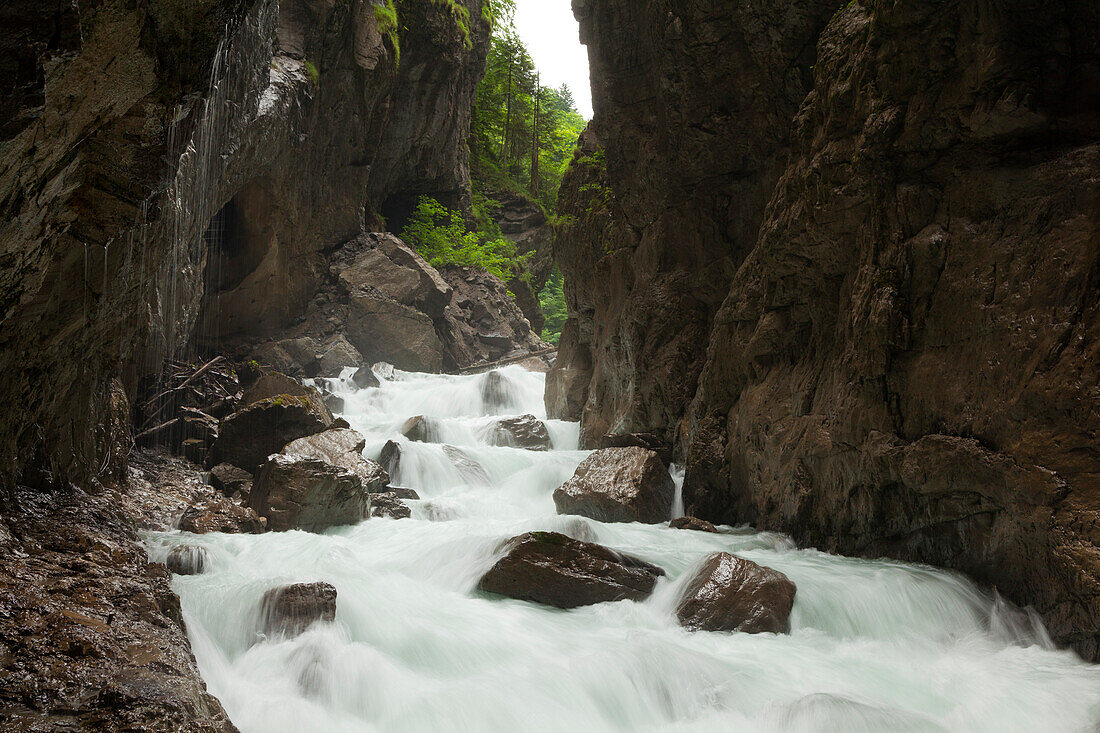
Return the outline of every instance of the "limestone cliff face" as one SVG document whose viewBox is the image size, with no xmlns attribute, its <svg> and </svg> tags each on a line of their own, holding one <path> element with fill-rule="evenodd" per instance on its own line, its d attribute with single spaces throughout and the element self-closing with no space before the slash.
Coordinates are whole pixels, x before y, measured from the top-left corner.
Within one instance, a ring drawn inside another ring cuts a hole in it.
<svg viewBox="0 0 1100 733">
<path fill-rule="evenodd" d="M 108 386 L 113 376 L 131 387 L 139 372 L 154 371 L 160 357 L 185 345 L 193 333 L 201 344 L 239 333 L 277 331 L 304 308 L 325 271 L 321 252 L 347 241 L 401 198 L 426 192 L 459 203 L 469 188 L 465 140 L 473 91 L 483 63 L 488 31 L 479 0 L 468 0 L 471 22 L 468 37 L 447 8 L 427 0 L 399 2 L 401 61 L 370 0 L 224 0 L 204 4 L 104 1 L 44 9 L 36 2 L 5 5 L 0 36 L 0 67 L 5 73 L 0 134 L 0 367 L 6 377 L 0 393 L 12 408 L 0 423 L 4 484 L 92 483 L 121 475 L 124 436 L 110 433 L 112 411 L 119 407 Z"/>
<path fill-rule="evenodd" d="M 1040 611 L 1056 638 L 1094 659 L 1100 651 L 1100 457 L 1094 444 L 1100 413 L 1100 182 L 1100 10 L 1092 3 L 878 1 L 765 3 L 644 3 L 647 13 L 611 0 L 575 2 L 598 78 L 595 127 L 605 151 L 616 220 L 638 246 L 602 255 L 597 266 L 626 273 L 607 296 L 572 313 L 595 364 L 583 420 L 589 434 L 609 428 L 662 428 L 688 463 L 683 499 L 700 517 L 790 532 L 803 542 L 846 553 L 892 556 L 958 568 Z M 701 114 L 725 108 L 735 119 L 709 145 L 678 156 L 714 126 Z M 571 239 L 559 237 L 557 255 L 564 269 L 591 255 Z M 704 100 L 707 63 L 736 80 Z M 645 196 L 633 182 L 667 176 L 665 200 Z M 699 84 L 699 99 L 670 94 L 682 80 Z M 705 43 L 682 46 L 674 29 L 693 30 Z M 761 24 L 771 6 L 790 24 Z M 645 320 L 655 325 L 655 346 L 647 346 Z M 659 153 L 641 141 L 671 140 Z M 726 199 L 707 207 L 703 190 Z M 647 52 L 659 47 L 666 71 Z M 662 287 L 680 284 L 673 298 Z M 724 18 L 724 30 L 705 19 Z"/>
</svg>

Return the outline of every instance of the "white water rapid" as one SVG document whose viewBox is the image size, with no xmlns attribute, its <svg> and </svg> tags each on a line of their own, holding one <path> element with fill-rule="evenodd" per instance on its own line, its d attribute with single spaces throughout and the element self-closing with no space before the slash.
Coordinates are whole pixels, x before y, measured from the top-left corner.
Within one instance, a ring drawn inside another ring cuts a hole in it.
<svg viewBox="0 0 1100 733">
<path fill-rule="evenodd" d="M 178 543 L 201 545 L 210 552 L 207 573 L 174 579 L 201 673 L 242 732 L 424 731 L 754 731 L 1093 731 L 1100 717 L 1100 666 L 1086 665 L 1070 652 L 1052 650 L 1037 622 L 950 573 L 897 562 L 858 560 L 798 549 L 783 535 L 729 528 L 716 535 L 652 525 L 610 524 L 556 515 L 551 495 L 587 454 L 577 450 L 577 425 L 548 421 L 555 450 L 543 453 L 486 445 L 481 436 L 492 420 L 481 398 L 482 377 L 399 373 L 378 388 L 357 391 L 344 381 L 336 388 L 346 400 L 345 418 L 367 437 L 366 457 L 376 458 L 406 419 L 419 414 L 440 419 L 437 439 L 458 446 L 484 467 L 490 481 L 470 486 L 436 445 L 399 440 L 404 453 L 393 485 L 418 490 L 411 520 L 372 519 L 320 535 L 296 532 L 243 535 L 161 533 L 147 537 L 151 557 L 161 560 Z M 646 602 L 614 602 L 566 611 L 479 594 L 474 585 L 497 558 L 502 540 L 533 529 L 590 533 L 590 539 L 656 563 L 668 573 Z M 690 572 L 708 553 L 727 550 L 786 573 L 798 586 L 789 635 L 688 632 L 677 626 L 673 606 Z M 257 633 L 260 598 L 272 586 L 324 580 L 338 589 L 337 621 L 289 640 L 265 640 Z M 512 403 L 499 412 L 543 416 L 543 376 L 512 367 L 501 370 L 512 390 Z"/>
</svg>

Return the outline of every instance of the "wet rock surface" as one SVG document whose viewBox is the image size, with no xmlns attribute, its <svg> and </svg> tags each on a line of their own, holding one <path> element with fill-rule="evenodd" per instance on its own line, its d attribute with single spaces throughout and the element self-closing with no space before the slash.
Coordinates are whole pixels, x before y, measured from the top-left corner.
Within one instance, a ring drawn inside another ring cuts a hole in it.
<svg viewBox="0 0 1100 733">
<path fill-rule="evenodd" d="M 376 493 L 388 485 L 390 478 L 386 471 L 378 463 L 363 457 L 362 452 L 365 445 L 365 438 L 359 433 L 350 429 L 332 429 L 291 442 L 283 449 L 282 454 L 321 460 L 349 471 L 360 478 L 364 489 L 369 493 Z"/>
<path fill-rule="evenodd" d="M 502 419 L 495 423 L 491 430 L 491 441 L 492 445 L 516 447 L 528 450 L 545 451 L 551 449 L 551 440 L 545 424 L 532 415 L 528 414 L 516 417 Z"/>
<path fill-rule="evenodd" d="M 484 467 L 478 462 L 460 449 L 450 445 L 443 445 L 441 449 L 457 470 L 464 480 L 472 484 L 477 484 L 488 486 L 492 483 Z"/>
<path fill-rule="evenodd" d="M 665 466 L 655 452 L 637 447 L 600 449 L 583 461 L 573 476 L 554 492 L 554 501 L 559 514 L 576 514 L 607 522 L 633 522 L 660 523 L 668 520 L 674 496 L 674 484 Z"/>
<path fill-rule="evenodd" d="M 252 476 L 250 472 L 228 463 L 221 463 L 210 469 L 210 483 L 224 495 L 229 498 L 240 497 L 247 497 L 251 487 Z"/>
<path fill-rule="evenodd" d="M 320 532 L 335 526 L 355 524 L 370 516 L 370 499 L 359 476 L 345 469 L 317 459 L 279 454 L 270 457 L 257 471 L 247 505 L 267 520 L 268 531 L 287 531 L 297 529 L 312 532 Z"/>
<path fill-rule="evenodd" d="M 332 584 L 321 582 L 295 584 L 272 589 L 266 592 L 261 601 L 261 621 L 263 633 L 269 636 L 293 637 L 300 634 L 316 623 L 331 623 L 335 620 L 337 599 L 337 590 Z"/>
<path fill-rule="evenodd" d="M 676 613 L 681 624 L 692 630 L 717 631 L 734 631 L 748 633 L 787 633 L 789 629 L 789 618 L 797 588 L 784 574 L 742 558 L 723 552 L 710 556 L 686 587 L 677 606 Z"/>
<path fill-rule="evenodd" d="M 531 532 L 509 540 L 509 551 L 479 581 L 478 590 L 520 600 L 530 601 L 565 609 L 609 601 L 628 600 L 642 600 L 650 595 L 663 570 L 637 558 L 617 553 L 603 546 L 577 540 L 557 532 Z"/>
<path fill-rule="evenodd" d="M 209 555 L 205 548 L 192 545 L 180 545 L 172 549 L 167 556 L 165 563 L 170 572 L 179 575 L 194 575 L 203 573 L 209 561 Z"/>
<path fill-rule="evenodd" d="M 244 506 L 224 496 L 215 496 L 188 508 L 179 520 L 179 530 L 199 534 L 216 532 L 239 534 L 256 534 L 264 532 L 266 526 L 262 518 L 250 506 Z"/>
<path fill-rule="evenodd" d="M 385 491 L 371 494 L 371 516 L 395 519 L 402 519 L 411 517 L 411 508 L 403 502 L 401 498 L 419 498 L 402 496 L 396 491 Z"/>
<path fill-rule="evenodd" d="M 0 641 L 3 645 L 3 683 L 0 687 L 0 715 L 5 731 L 105 730 L 176 731 L 228 733 L 235 730 L 221 706 L 202 683 L 185 634 L 179 602 L 171 588 L 171 575 L 162 564 L 150 564 L 133 528 L 141 500 L 110 488 L 97 496 L 71 489 L 48 492 L 20 488 L 4 495 L 0 539 Z"/>
<path fill-rule="evenodd" d="M 608 434 L 601 437 L 598 442 L 598 448 L 628 447 L 637 446 L 655 452 L 666 465 L 670 464 L 672 459 L 672 449 L 670 445 L 662 441 L 656 433 L 627 433 L 625 434 Z"/>
<path fill-rule="evenodd" d="M 423 416 L 414 416 L 406 421 L 402 426 L 400 432 L 408 439 L 415 442 L 436 442 L 435 437 L 435 429 L 431 420 Z"/>
<path fill-rule="evenodd" d="M 690 516 L 686 516 L 672 520 L 669 526 L 673 529 L 678 529 L 717 533 L 718 531 L 713 524 L 705 520 Z"/>
</svg>

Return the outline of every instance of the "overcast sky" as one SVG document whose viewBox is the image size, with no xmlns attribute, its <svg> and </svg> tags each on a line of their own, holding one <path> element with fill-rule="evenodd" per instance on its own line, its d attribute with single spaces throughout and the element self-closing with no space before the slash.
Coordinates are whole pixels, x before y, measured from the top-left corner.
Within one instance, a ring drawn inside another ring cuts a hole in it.
<svg viewBox="0 0 1100 733">
<path fill-rule="evenodd" d="M 570 0 L 516 0 L 515 26 L 542 75 L 541 83 L 545 86 L 557 87 L 564 83 L 568 84 L 574 96 L 579 111 L 586 119 L 590 119 L 592 115 L 588 61 L 586 49 L 580 44 L 578 25 L 572 13 Z"/>
</svg>

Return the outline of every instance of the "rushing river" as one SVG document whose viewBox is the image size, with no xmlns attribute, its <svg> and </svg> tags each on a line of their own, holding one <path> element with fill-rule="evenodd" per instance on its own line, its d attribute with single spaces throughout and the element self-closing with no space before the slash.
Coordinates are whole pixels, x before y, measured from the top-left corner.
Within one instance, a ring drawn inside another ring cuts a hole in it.
<svg viewBox="0 0 1100 733">
<path fill-rule="evenodd" d="M 950 573 L 897 562 L 858 560 L 798 549 L 783 535 L 730 528 L 717 535 L 652 525 L 610 524 L 556 515 L 552 494 L 587 454 L 578 450 L 576 424 L 547 421 L 555 450 L 542 453 L 487 445 L 484 436 L 494 417 L 482 398 L 482 377 L 399 373 L 376 389 L 357 390 L 346 381 L 335 385 L 346 401 L 345 418 L 367 437 L 366 457 L 376 458 L 390 438 L 401 442 L 402 461 L 392 484 L 418 490 L 411 520 L 373 519 L 321 535 L 297 532 L 244 535 L 151 535 L 150 556 L 160 560 L 177 543 L 199 544 L 210 552 L 207 573 L 174 579 L 203 678 L 244 733 L 366 731 L 836 731 L 1092 731 L 1100 719 L 1100 667 L 1086 665 L 1071 653 L 1053 650 L 1036 621 Z M 474 590 L 479 577 L 496 561 L 502 540 L 533 529 L 565 531 L 644 558 L 668 572 L 648 601 L 606 603 L 568 611 L 486 596 Z M 786 573 L 798 585 L 789 636 L 688 632 L 678 626 L 673 612 L 680 589 L 703 557 L 723 549 Z M 324 580 L 338 588 L 337 621 L 289 640 L 264 640 L 258 633 L 260 596 L 276 584 Z M 440 446 L 397 438 L 403 421 L 416 414 L 437 418 L 438 440 L 458 446 L 483 466 L 490 480 L 470 483 L 453 467 Z M 510 366 L 502 371 L 511 391 L 503 415 L 543 414 L 543 376 Z"/>
</svg>

